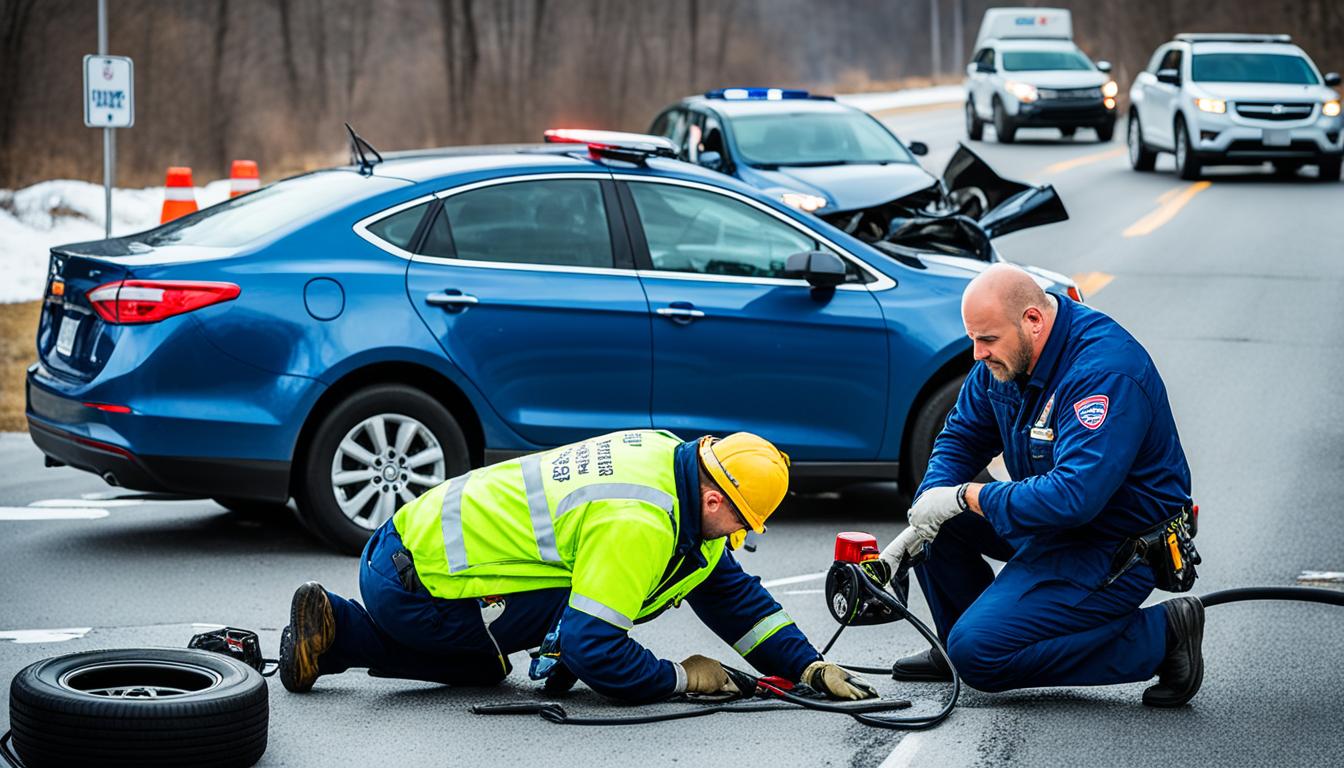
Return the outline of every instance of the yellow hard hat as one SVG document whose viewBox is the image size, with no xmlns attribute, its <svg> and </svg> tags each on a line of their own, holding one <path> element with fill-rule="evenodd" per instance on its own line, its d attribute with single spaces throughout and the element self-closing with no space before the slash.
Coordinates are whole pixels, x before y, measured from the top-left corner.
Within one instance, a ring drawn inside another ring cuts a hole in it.
<svg viewBox="0 0 1344 768">
<path fill-rule="evenodd" d="M 768 441 L 752 433 L 738 432 L 721 439 L 708 436 L 699 439 L 699 452 L 701 464 L 709 475 L 731 500 L 751 529 L 757 533 L 764 532 L 766 519 L 774 512 L 787 493 L 789 476 L 789 457 Z M 740 548 L 747 534 L 744 530 L 731 535 L 730 542 L 734 549 Z"/>
</svg>

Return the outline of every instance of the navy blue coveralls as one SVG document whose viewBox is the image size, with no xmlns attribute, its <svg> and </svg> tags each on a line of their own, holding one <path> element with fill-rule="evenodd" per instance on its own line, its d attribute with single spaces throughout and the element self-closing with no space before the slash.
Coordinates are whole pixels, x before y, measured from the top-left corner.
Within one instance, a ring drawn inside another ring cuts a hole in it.
<svg viewBox="0 0 1344 768">
<path fill-rule="evenodd" d="M 561 663 L 600 694 L 635 702 L 655 701 L 673 695 L 677 676 L 670 662 L 661 660 L 614 625 L 568 607 L 569 589 L 555 588 L 504 595 L 505 610 L 486 627 L 478 599 L 436 599 L 421 587 L 410 591 L 402 584 L 392 560 L 395 553 L 406 551 L 390 519 L 375 532 L 362 554 L 359 586 L 365 605 L 328 592 L 336 623 L 334 645 L 318 659 L 320 675 L 333 674 L 352 668 L 368 668 L 373 675 L 461 685 L 488 685 L 500 682 L 512 668 L 507 663 L 502 667 L 498 657 L 540 646 L 546 634 L 559 624 Z M 729 645 L 750 632 L 757 621 L 782 609 L 756 577 L 746 574 L 730 552 L 725 552 L 711 574 L 685 598 L 700 619 Z M 681 522 L 673 562 L 687 554 L 703 567 L 698 467 L 695 441 L 678 446 L 675 456 Z M 744 657 L 760 673 L 798 680 L 807 665 L 822 657 L 792 622 L 777 631 Z"/>
<path fill-rule="evenodd" d="M 974 365 L 939 436 L 919 491 L 971 481 L 1000 450 L 1013 481 L 988 483 L 978 494 L 984 517 L 966 512 L 944 522 L 916 573 L 940 633 L 963 680 L 979 690 L 994 691 L 1041 686 L 1102 685 L 1151 679 L 1165 654 L 1165 613 L 1163 607 L 1138 608 L 1155 587 L 1151 568 L 1142 563 L 1105 587 L 1113 553 L 1122 541 L 1176 515 L 1190 500 L 1190 474 L 1161 378 L 1142 345 L 1107 315 L 1064 297 L 1055 297 L 1059 310 L 1033 373 L 1010 382 L 997 382 L 983 363 Z M 982 555 L 1007 562 L 997 578 Z"/>
</svg>

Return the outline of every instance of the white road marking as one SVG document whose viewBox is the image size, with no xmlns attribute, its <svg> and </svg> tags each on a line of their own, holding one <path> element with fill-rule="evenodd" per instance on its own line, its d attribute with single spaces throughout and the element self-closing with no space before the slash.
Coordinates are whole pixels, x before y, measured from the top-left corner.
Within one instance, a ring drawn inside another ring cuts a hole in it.
<svg viewBox="0 0 1344 768">
<path fill-rule="evenodd" d="M 907 768 L 914 764 L 915 757 L 922 745 L 924 734 L 912 733 L 905 736 L 881 764 L 880 768 Z"/>
<path fill-rule="evenodd" d="M 106 517 L 110 514 L 106 509 L 92 508 L 54 507 L 49 508 L 31 507 L 0 507 L 0 521 L 62 520 L 93 519 Z"/>
<path fill-rule="evenodd" d="M 825 589 L 798 589 L 796 590 L 786 590 L 781 592 L 780 594 L 787 595 L 806 595 L 825 594 Z"/>
<path fill-rule="evenodd" d="M 1339 584 L 1344 585 L 1344 572 L 1318 571 L 1303 571 L 1295 580 L 1300 583 L 1325 584 Z"/>
<path fill-rule="evenodd" d="M 12 630 L 0 631 L 0 641 L 11 641 L 17 644 L 60 642 L 82 638 L 92 630 L 91 626 L 81 628 L 47 629 Z"/>
<path fill-rule="evenodd" d="M 821 572 L 785 577 L 761 582 L 762 587 L 768 588 L 823 579 L 827 574 L 826 570 Z"/>
<path fill-rule="evenodd" d="M 109 508 L 140 505 L 141 501 L 125 499 L 107 499 L 103 500 L 85 499 L 45 499 L 32 502 L 27 506 L 38 508 L 56 507 L 61 508 Z"/>
</svg>

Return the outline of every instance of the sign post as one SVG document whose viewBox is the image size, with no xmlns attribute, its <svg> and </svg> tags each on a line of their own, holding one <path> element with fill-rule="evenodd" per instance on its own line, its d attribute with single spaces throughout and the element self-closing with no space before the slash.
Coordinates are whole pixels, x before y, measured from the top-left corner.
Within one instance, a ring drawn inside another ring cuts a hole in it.
<svg viewBox="0 0 1344 768">
<path fill-rule="evenodd" d="M 104 146 L 105 229 L 105 236 L 111 238 L 112 206 L 112 190 L 115 174 L 115 129 L 134 125 L 133 68 L 131 58 L 107 55 L 106 0 L 99 0 L 99 55 L 85 55 L 83 62 L 84 92 L 84 118 L 86 127 L 103 128 Z"/>
</svg>

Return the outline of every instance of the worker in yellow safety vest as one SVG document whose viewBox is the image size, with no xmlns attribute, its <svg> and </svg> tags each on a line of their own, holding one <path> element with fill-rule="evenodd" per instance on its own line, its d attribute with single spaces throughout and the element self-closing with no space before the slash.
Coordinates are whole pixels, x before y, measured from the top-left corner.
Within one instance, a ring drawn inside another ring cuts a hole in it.
<svg viewBox="0 0 1344 768">
<path fill-rule="evenodd" d="M 309 582 L 296 590 L 281 645 L 280 677 L 288 691 L 307 691 L 320 676 L 366 667 L 371 675 L 466 685 L 496 684 L 510 674 L 510 653 L 534 648 L 530 677 L 545 680 L 548 693 L 566 690 L 578 679 L 604 695 L 635 702 L 657 701 L 682 692 L 711 693 L 734 688 L 721 663 L 697 654 L 677 663 L 659 658 L 628 636 L 631 628 L 686 600 L 703 622 L 761 673 L 804 683 L 836 699 L 860 699 L 877 695 L 871 684 L 824 659 L 757 579 L 744 572 L 733 555 L 750 529 L 759 533 L 788 490 L 788 457 L 767 441 L 749 432 L 685 442 L 667 431 L 634 430 L 613 433 L 479 469 L 441 484 L 406 505 L 375 532 L 363 553 L 360 570 L 362 605 Z"/>
</svg>

